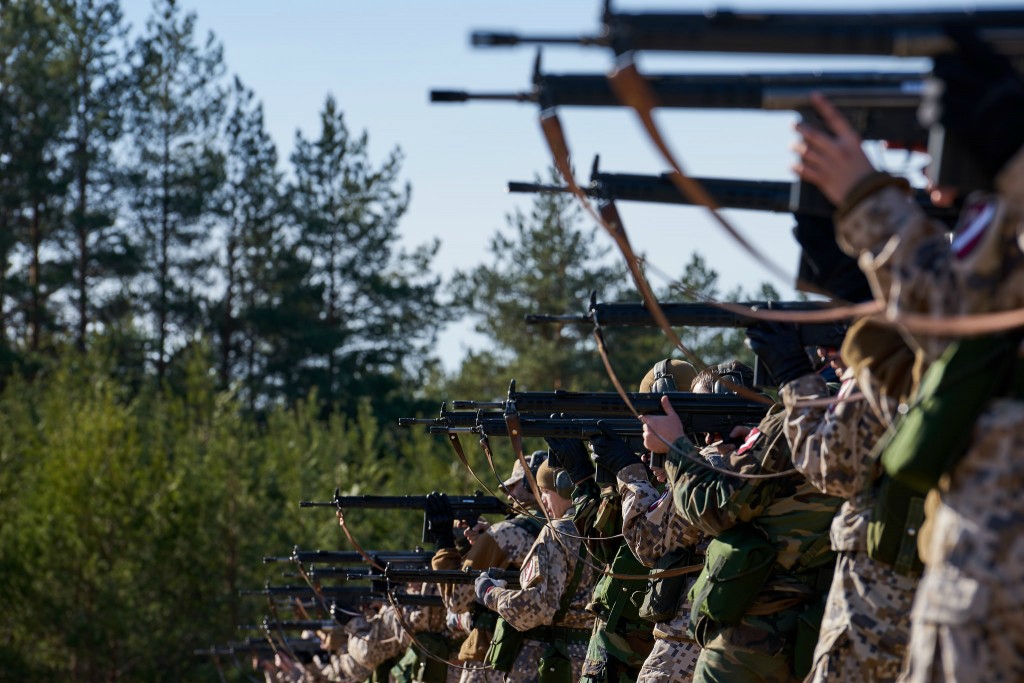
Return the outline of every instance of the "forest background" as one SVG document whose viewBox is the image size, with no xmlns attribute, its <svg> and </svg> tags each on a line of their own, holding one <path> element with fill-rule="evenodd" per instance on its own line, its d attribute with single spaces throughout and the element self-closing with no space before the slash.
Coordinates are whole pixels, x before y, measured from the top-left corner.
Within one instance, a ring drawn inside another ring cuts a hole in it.
<svg viewBox="0 0 1024 683">
<path fill-rule="evenodd" d="M 412 194 L 399 147 L 373 159 L 367 131 L 351 131 L 336 100 L 326 95 L 315 132 L 299 132 L 286 160 L 266 130 L 260 97 L 229 71 L 216 36 L 199 33 L 195 18 L 171 0 L 156 0 L 146 23 L 130 32 L 117 0 L 14 0 L 0 4 L 0 580 L 6 604 L 0 627 L 0 680 L 131 681 L 218 680 L 214 667 L 192 651 L 238 637 L 237 624 L 258 623 L 266 605 L 237 591 L 280 579 L 259 558 L 301 548 L 345 548 L 333 514 L 297 508 L 299 499 L 327 499 L 337 486 L 343 494 L 466 493 L 480 486 L 440 439 L 396 426 L 399 416 L 432 415 L 448 398 L 499 399 L 514 377 L 520 390 L 613 390 L 588 329 L 568 325 L 524 326 L 523 313 L 579 311 L 591 289 L 607 300 L 636 300 L 624 270 L 568 197 L 539 195 L 528 210 L 514 210 L 490 240 L 489 260 L 441 274 L 433 266 L 439 242 L 400 247 L 399 231 Z M 616 372 L 631 386 L 672 348 L 657 331 L 609 331 L 607 338 Z M 350 519 L 352 533 L 366 548 L 409 548 L 419 542 L 420 520 L 412 513 L 367 513 Z M 687 287 L 714 298 L 778 298 L 773 289 L 721 291 L 716 272 L 695 252 L 675 276 Z M 436 338 L 446 324 L 468 320 L 491 342 L 447 368 L 438 356 Z M 683 330 L 683 339 L 704 358 L 715 361 L 745 354 L 736 331 Z M 497 476 L 474 454 L 473 468 L 489 486 L 512 465 L 511 450 L 499 450 Z M 551 170 L 537 169 L 537 180 L 554 181 Z"/>
</svg>

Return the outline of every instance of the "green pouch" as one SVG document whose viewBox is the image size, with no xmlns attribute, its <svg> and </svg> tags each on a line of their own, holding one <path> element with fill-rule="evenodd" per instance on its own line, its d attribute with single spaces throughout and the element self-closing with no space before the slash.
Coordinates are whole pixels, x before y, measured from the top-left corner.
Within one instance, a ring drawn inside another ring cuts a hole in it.
<svg viewBox="0 0 1024 683">
<path fill-rule="evenodd" d="M 809 604 L 797 618 L 797 626 L 794 641 L 793 672 L 795 677 L 801 680 L 805 678 L 813 666 L 813 656 L 819 636 L 820 628 L 824 615 L 827 598 L 827 593 L 820 596 Z"/>
<path fill-rule="evenodd" d="M 415 681 L 421 683 L 445 683 L 448 671 L 448 666 L 446 662 L 449 652 L 449 645 L 447 640 L 443 635 L 432 633 L 420 633 L 415 636 L 416 641 L 392 669 L 391 674 L 396 680 L 403 683 Z M 423 655 L 416 643 L 433 656 Z"/>
<path fill-rule="evenodd" d="M 488 665 L 495 670 L 507 673 L 511 671 L 521 649 L 524 637 L 523 633 L 517 630 L 504 620 L 499 618 L 490 644 L 485 659 Z"/>
<path fill-rule="evenodd" d="M 604 619 L 606 630 L 615 631 L 620 619 L 630 622 L 635 621 L 639 618 L 637 605 L 632 600 L 633 594 L 646 592 L 648 582 L 644 580 L 628 580 L 603 575 L 596 585 L 591 600 L 586 609 Z M 648 569 L 636 560 L 626 544 L 621 544 L 610 566 L 610 571 L 615 574 L 642 575 Z"/>
<path fill-rule="evenodd" d="M 946 351 L 925 373 L 915 401 L 890 437 L 882 443 L 881 462 L 885 470 L 891 477 L 919 494 L 924 494 L 937 484 L 942 475 L 953 469 L 968 447 L 975 421 L 990 399 L 1004 391 L 1014 375 L 1020 338 L 1018 334 L 959 339 L 949 346 Z"/>
<path fill-rule="evenodd" d="M 699 616 L 706 615 L 718 625 L 725 626 L 737 624 L 758 594 L 774 567 L 777 554 L 775 547 L 753 526 L 746 524 L 736 526 L 722 533 L 708 545 L 704 568 L 687 595 L 692 605 L 691 624 L 697 624 Z"/>
<path fill-rule="evenodd" d="M 871 518 L 867 531 L 867 553 L 872 559 L 893 566 L 894 570 L 906 576 L 917 576 L 924 568 L 917 551 L 917 536 L 924 519 L 924 498 L 914 490 L 884 474 L 877 489 Z"/>
<path fill-rule="evenodd" d="M 556 639 L 553 643 L 549 643 L 544 649 L 538 664 L 538 683 L 572 683 L 572 662 L 569 656 L 567 647 L 564 641 Z"/>
<path fill-rule="evenodd" d="M 638 612 L 639 617 L 648 621 L 656 623 L 668 621 L 676 615 L 683 595 L 683 589 L 691 578 L 691 574 L 682 574 L 674 576 L 649 580 L 649 586 Z M 685 566 L 691 563 L 692 553 L 687 550 L 679 550 L 668 553 L 658 560 L 652 573 L 663 571 Z"/>
</svg>

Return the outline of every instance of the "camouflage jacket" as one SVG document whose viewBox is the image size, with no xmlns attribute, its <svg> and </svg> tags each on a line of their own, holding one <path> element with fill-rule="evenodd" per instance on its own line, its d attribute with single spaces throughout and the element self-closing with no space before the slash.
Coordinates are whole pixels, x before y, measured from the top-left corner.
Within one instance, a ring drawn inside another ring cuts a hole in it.
<svg viewBox="0 0 1024 683">
<path fill-rule="evenodd" d="M 809 483 L 824 493 L 846 499 L 832 523 L 831 532 L 832 548 L 838 551 L 867 550 L 867 527 L 875 500 L 874 483 L 881 472 L 877 456 L 872 450 L 886 428 L 886 424 L 858 388 L 858 381 L 848 372 L 833 405 L 826 407 L 801 402 L 830 397 L 825 381 L 819 374 L 809 374 L 787 383 L 781 390 L 781 398 L 786 406 L 785 433 L 791 447 L 793 466 L 803 474 Z M 895 406 L 888 406 L 887 414 L 895 414 Z"/>
<path fill-rule="evenodd" d="M 749 479 L 732 476 L 700 466 L 680 453 L 696 454 L 695 446 L 685 437 L 677 440 L 666 464 L 675 512 L 691 525 L 714 537 L 738 524 L 749 523 L 761 531 L 777 550 L 776 567 L 754 604 L 763 607 L 812 594 L 808 584 L 795 574 L 804 570 L 827 564 L 832 558 L 827 532 L 841 500 L 823 493 L 813 486 L 798 471 L 786 476 L 767 479 Z M 777 411 L 765 417 L 740 448 L 722 459 L 722 467 L 744 474 L 764 474 L 779 473 L 792 468 L 789 448 L 782 429 L 785 412 Z"/>
<path fill-rule="evenodd" d="M 529 552 L 521 569 L 519 589 L 495 587 L 485 595 L 485 606 L 497 612 L 516 629 L 523 631 L 542 625 L 552 625 L 576 628 L 591 629 L 594 617 L 584 609 L 593 591 L 598 576 L 585 550 L 581 553 L 582 542 L 571 520 L 574 510 L 570 508 L 566 517 L 550 521 L 542 530 Z M 569 604 L 569 610 L 562 621 L 552 623 L 578 562 L 584 562 L 581 578 Z"/>
</svg>

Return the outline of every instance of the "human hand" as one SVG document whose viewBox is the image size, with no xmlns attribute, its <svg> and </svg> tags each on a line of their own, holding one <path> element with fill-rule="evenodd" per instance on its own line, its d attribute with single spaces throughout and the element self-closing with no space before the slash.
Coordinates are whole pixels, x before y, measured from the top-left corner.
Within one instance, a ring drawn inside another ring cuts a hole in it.
<svg viewBox="0 0 1024 683">
<path fill-rule="evenodd" d="M 594 466 L 584 442 L 579 439 L 548 437 L 544 439 L 548 445 L 549 461 L 552 465 L 556 464 L 566 470 L 573 484 L 578 484 L 594 475 Z"/>
<path fill-rule="evenodd" d="M 675 441 L 684 435 L 681 421 L 674 409 L 668 396 L 661 396 L 661 405 L 666 415 L 643 415 L 639 418 L 643 423 L 643 446 L 653 453 L 667 453 Z"/>
<path fill-rule="evenodd" d="M 437 549 L 454 548 L 455 544 L 453 527 L 454 519 L 454 514 L 447 494 L 435 491 L 426 496 L 425 513 L 427 520 L 427 526 L 428 534 L 435 543 Z"/>
<path fill-rule="evenodd" d="M 810 359 L 802 347 L 796 326 L 790 323 L 761 321 L 747 329 L 746 344 L 767 367 L 770 373 L 780 387 L 796 378 L 812 373 L 813 369 Z"/>
<path fill-rule="evenodd" d="M 1024 112 L 1024 80 L 1005 56 L 998 53 L 978 37 L 974 29 L 952 26 L 946 29 L 957 45 L 956 51 L 942 54 L 934 58 L 933 73 L 934 81 L 927 88 L 918 115 L 924 125 L 939 124 L 962 140 L 970 153 L 993 177 L 1024 143 L 1024 128 L 1020 125 Z"/>
<path fill-rule="evenodd" d="M 592 437 L 591 444 L 594 454 L 594 461 L 599 465 L 614 475 L 629 465 L 642 463 L 641 459 L 632 451 L 624 440 L 610 435 Z"/>
<path fill-rule="evenodd" d="M 862 149 L 862 141 L 844 116 L 822 95 L 815 93 L 810 96 L 812 104 L 830 131 L 822 131 L 806 123 L 800 123 L 795 127 L 802 139 L 793 147 L 799 157 L 799 161 L 792 169 L 803 180 L 817 186 L 832 203 L 840 205 L 857 183 L 875 170 Z"/>
<path fill-rule="evenodd" d="M 474 588 L 477 601 L 484 605 L 484 597 L 491 589 L 505 587 L 508 583 L 504 580 L 492 579 L 485 571 L 480 574 L 475 581 Z"/>
</svg>

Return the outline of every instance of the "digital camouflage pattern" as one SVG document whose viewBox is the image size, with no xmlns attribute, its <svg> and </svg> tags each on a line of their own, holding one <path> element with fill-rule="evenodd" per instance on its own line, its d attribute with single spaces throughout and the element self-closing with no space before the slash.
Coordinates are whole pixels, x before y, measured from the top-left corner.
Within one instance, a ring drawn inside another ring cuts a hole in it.
<svg viewBox="0 0 1024 683">
<path fill-rule="evenodd" d="M 437 607 L 403 606 L 401 619 L 394 606 L 387 604 L 369 619 L 355 618 L 343 627 L 349 634 L 347 652 L 333 655 L 322 673 L 327 679 L 339 683 L 358 683 L 369 678 L 378 665 L 404 652 L 413 642 L 406 630 L 406 625 L 414 634 L 423 632 L 442 633 L 446 632 L 445 609 Z M 410 590 L 426 595 L 439 595 L 436 584 L 423 584 L 418 587 L 410 586 Z"/>
<path fill-rule="evenodd" d="M 529 553 L 521 569 L 519 589 L 496 587 L 487 592 L 484 598 L 485 605 L 495 611 L 515 628 L 523 632 L 544 625 L 591 630 L 595 618 L 585 609 L 595 586 L 598 572 L 589 564 L 585 549 L 580 557 L 582 541 L 570 519 L 574 511 L 571 507 L 565 517 L 554 520 L 545 525 Z M 556 623 L 554 619 L 578 562 L 583 562 L 580 581 L 569 602 L 569 608 L 565 616 Z M 573 664 L 574 681 L 579 678 L 588 647 L 584 642 L 571 645 L 569 649 Z"/>
<path fill-rule="evenodd" d="M 787 383 L 780 393 L 787 410 L 784 430 L 791 446 L 793 464 L 818 490 L 846 499 L 831 525 L 832 548 L 840 553 L 827 602 L 810 681 L 894 681 L 899 673 L 909 640 L 910 612 L 917 581 L 893 572 L 892 567 L 875 561 L 867 555 L 867 529 L 875 499 L 875 482 L 881 470 L 874 448 L 887 427 L 881 417 L 895 414 L 895 401 L 869 389 L 874 401 L 864 400 L 852 371 L 848 371 L 835 401 L 829 408 L 809 402 L 830 396 L 824 378 L 814 373 Z"/>
<path fill-rule="evenodd" d="M 693 680 L 775 680 L 773 671 L 791 670 L 797 614 L 820 593 L 818 574 L 834 560 L 827 532 L 842 500 L 822 493 L 797 472 L 787 476 L 768 479 L 743 479 L 702 467 L 681 453 L 697 454 L 689 439 L 679 438 L 666 462 L 674 511 L 688 523 L 713 537 L 740 524 L 751 524 L 769 540 L 777 551 L 775 567 L 739 625 L 723 629 L 704 622 L 693 625 L 703 646 Z M 747 474 L 781 473 L 792 468 L 789 448 L 783 431 L 784 413 L 779 410 L 766 416 L 739 449 L 722 457 L 719 467 Z M 731 679 L 747 668 L 748 660 L 757 664 L 750 670 L 761 672 L 761 677 Z"/>
<path fill-rule="evenodd" d="M 911 682 L 965 680 L 1007 681 L 1024 680 L 1024 496 L 1019 495 L 1024 485 L 1024 401 L 996 398 L 989 403 L 975 423 L 974 438 L 965 455 L 941 487 L 941 504 L 929 521 L 933 529 L 923 555 L 927 566 L 915 599 L 909 656 L 904 679 Z M 999 196 L 970 202 L 950 245 L 941 226 L 931 222 L 902 193 L 890 188 L 871 194 L 835 225 L 841 248 L 858 259 L 875 290 L 890 309 L 944 316 L 1024 308 L 1024 154 L 1019 150 L 995 180 Z M 914 338 L 933 360 L 944 350 L 947 340 L 918 336 Z"/>
</svg>

